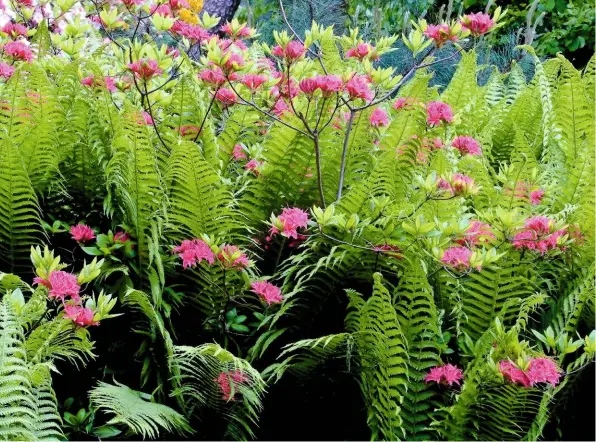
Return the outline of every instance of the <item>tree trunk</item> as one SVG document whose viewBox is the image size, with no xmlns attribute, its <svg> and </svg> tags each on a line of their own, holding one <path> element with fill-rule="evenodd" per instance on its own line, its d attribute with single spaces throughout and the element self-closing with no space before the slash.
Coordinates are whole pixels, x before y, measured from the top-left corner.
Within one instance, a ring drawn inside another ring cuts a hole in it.
<svg viewBox="0 0 596 442">
<path fill-rule="evenodd" d="M 214 30 L 218 30 L 224 24 L 232 19 L 234 15 L 240 4 L 240 0 L 205 0 L 203 11 L 208 12 L 212 16 L 217 16 L 221 18 L 220 22 L 218 24 Z"/>
</svg>

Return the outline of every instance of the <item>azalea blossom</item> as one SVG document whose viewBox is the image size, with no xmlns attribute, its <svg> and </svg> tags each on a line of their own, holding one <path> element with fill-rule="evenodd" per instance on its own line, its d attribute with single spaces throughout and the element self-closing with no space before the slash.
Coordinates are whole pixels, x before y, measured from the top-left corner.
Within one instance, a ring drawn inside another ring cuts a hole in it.
<svg viewBox="0 0 596 442">
<path fill-rule="evenodd" d="M 99 321 L 94 321 L 94 312 L 89 308 L 84 307 L 79 305 L 64 304 L 65 317 L 72 320 L 76 325 L 82 327 L 91 326 L 95 326 L 99 325 Z"/>
<path fill-rule="evenodd" d="M 279 216 L 272 218 L 272 226 L 269 231 L 270 235 L 273 236 L 279 233 L 288 238 L 298 239 L 298 233 L 297 229 L 302 228 L 307 228 L 309 218 L 308 213 L 301 209 L 297 208 L 284 208 Z"/>
<path fill-rule="evenodd" d="M 449 179 L 440 178 L 438 182 L 438 189 L 446 191 L 450 193 L 454 196 L 457 196 L 471 193 L 472 194 L 477 192 L 478 190 L 473 179 L 470 177 L 459 173 L 455 173 Z"/>
<path fill-rule="evenodd" d="M 448 104 L 437 101 L 427 103 L 427 123 L 431 126 L 438 126 L 442 123 L 451 123 L 454 116 L 451 108 Z"/>
<path fill-rule="evenodd" d="M 240 78 L 240 82 L 253 91 L 257 89 L 264 83 L 267 81 L 267 77 L 263 75 L 253 74 L 245 74 Z"/>
<path fill-rule="evenodd" d="M 153 119 L 149 113 L 145 111 L 142 111 L 139 119 L 137 119 L 137 124 L 146 125 L 151 125 L 154 123 Z"/>
<path fill-rule="evenodd" d="M 532 205 L 536 205 L 540 204 L 546 192 L 542 189 L 536 189 L 538 190 L 531 191 L 530 194 L 529 198 L 530 202 Z"/>
<path fill-rule="evenodd" d="M 527 369 L 523 370 L 518 367 L 512 362 L 508 360 L 503 360 L 499 362 L 499 370 L 507 381 L 520 385 L 526 388 L 542 383 L 550 383 L 553 387 L 558 384 L 561 374 L 554 361 L 548 358 L 530 358 Z"/>
<path fill-rule="evenodd" d="M 90 87 L 105 87 L 108 91 L 112 92 L 116 91 L 116 86 L 113 77 L 105 77 L 103 81 L 94 79 L 96 78 L 92 75 L 87 77 L 86 77 L 81 80 L 81 84 Z"/>
<path fill-rule="evenodd" d="M 345 54 L 345 58 L 356 58 L 362 60 L 370 54 L 373 61 L 378 60 L 378 56 L 374 47 L 367 43 L 359 43 L 354 47 L 350 48 Z"/>
<path fill-rule="evenodd" d="M 266 281 L 257 281 L 250 284 L 251 290 L 259 296 L 262 301 L 268 305 L 277 304 L 282 302 L 284 298 L 281 292 L 280 288 Z"/>
<path fill-rule="evenodd" d="M 199 127 L 198 127 L 194 125 L 183 125 L 179 127 L 179 132 L 182 137 L 195 135 L 200 132 L 199 131 Z"/>
<path fill-rule="evenodd" d="M 11 39 L 16 40 L 20 37 L 26 37 L 28 29 L 23 24 L 17 23 L 7 22 L 1 29 L 1 31 L 7 34 Z"/>
<path fill-rule="evenodd" d="M 244 166 L 246 170 L 252 171 L 255 175 L 259 176 L 259 170 L 263 163 L 264 162 L 259 161 L 255 159 L 252 159 Z"/>
<path fill-rule="evenodd" d="M 41 283 L 47 286 L 49 290 L 48 298 L 53 299 L 58 299 L 64 303 L 66 297 L 70 297 L 75 303 L 80 303 L 80 298 L 79 294 L 80 290 L 80 286 L 77 280 L 77 276 L 64 271 L 52 271 L 49 276 L 47 283 Z"/>
<path fill-rule="evenodd" d="M 363 99 L 366 101 L 370 101 L 373 97 L 373 92 L 370 88 L 370 81 L 367 75 L 354 75 L 346 84 L 346 89 L 351 99 Z"/>
<path fill-rule="evenodd" d="M 488 242 L 495 239 L 495 236 L 492 230 L 490 225 L 476 220 L 475 221 L 471 221 L 468 228 L 464 234 L 463 238 L 456 240 L 457 243 L 461 245 L 475 246 L 484 243 Z"/>
<path fill-rule="evenodd" d="M 250 263 L 247 256 L 236 246 L 227 244 L 222 246 L 220 252 L 217 256 L 218 259 L 222 264 L 225 268 L 242 269 L 248 267 Z"/>
<path fill-rule="evenodd" d="M 392 107 L 394 110 L 398 110 L 403 109 L 407 107 L 413 106 L 416 102 L 414 97 L 400 97 L 393 103 Z"/>
<path fill-rule="evenodd" d="M 214 380 L 218 385 L 222 393 L 222 399 L 226 401 L 234 400 L 235 393 L 239 392 L 238 391 L 238 385 L 245 384 L 249 382 L 249 377 L 239 369 L 236 370 L 225 372 L 220 373 L 217 379 Z"/>
<path fill-rule="evenodd" d="M 336 75 L 318 75 L 313 77 L 300 80 L 299 87 L 301 91 L 308 95 L 313 95 L 319 89 L 322 93 L 323 97 L 328 97 L 332 94 L 340 91 L 343 87 L 343 83 L 340 77 Z"/>
<path fill-rule="evenodd" d="M 70 227 L 70 232 L 73 239 L 80 243 L 83 243 L 91 240 L 95 238 L 94 231 L 90 227 L 83 224 L 78 224 Z"/>
<path fill-rule="evenodd" d="M 24 43 L 20 41 L 10 41 L 3 46 L 2 49 L 5 55 L 11 58 L 16 61 L 24 61 L 31 62 L 33 59 L 33 54 L 30 48 Z"/>
<path fill-rule="evenodd" d="M 303 44 L 297 41 L 291 40 L 284 49 L 280 45 L 275 46 L 272 50 L 272 55 L 285 59 L 289 62 L 293 62 L 298 60 L 304 57 L 306 50 Z"/>
<path fill-rule="evenodd" d="M 156 60 L 141 59 L 133 63 L 128 64 L 127 66 L 134 74 L 137 78 L 145 81 L 149 81 L 155 76 L 162 74 L 162 69 L 160 69 Z"/>
<path fill-rule="evenodd" d="M 478 37 L 487 33 L 494 28 L 495 24 L 489 15 L 484 13 L 479 12 L 477 13 L 469 14 L 462 17 L 461 24 L 464 28 L 468 29 L 473 36 Z"/>
<path fill-rule="evenodd" d="M 209 40 L 212 36 L 208 31 L 197 24 L 193 24 L 178 20 L 173 25 L 170 29 L 170 32 L 182 36 L 186 38 L 193 43 L 197 43 Z"/>
<path fill-rule="evenodd" d="M 247 158 L 247 156 L 241 144 L 236 144 L 233 149 L 232 155 L 234 160 L 248 159 Z"/>
<path fill-rule="evenodd" d="M 463 271 L 470 268 L 470 259 L 473 252 L 469 248 L 465 247 L 450 247 L 444 251 L 441 257 L 441 261 L 444 265 L 452 268 L 459 271 Z"/>
<path fill-rule="evenodd" d="M 456 136 L 450 145 L 458 150 L 463 155 L 469 154 L 470 155 L 481 155 L 481 151 L 480 144 L 477 140 L 470 136 Z"/>
<path fill-rule="evenodd" d="M 172 252 L 178 255 L 182 260 L 183 264 L 183 268 L 194 266 L 204 260 L 209 264 L 213 264 L 215 260 L 215 255 L 208 244 L 204 241 L 200 239 L 195 239 L 191 240 L 185 240 L 178 246 L 173 249 Z"/>
<path fill-rule="evenodd" d="M 285 113 L 290 111 L 290 109 L 286 103 L 283 99 L 278 99 L 272 109 L 273 113 L 278 116 L 278 117 L 283 115 Z"/>
<path fill-rule="evenodd" d="M 523 230 L 515 235 L 512 241 L 513 246 L 517 249 L 523 249 L 539 251 L 542 255 L 551 250 L 560 249 L 564 249 L 563 245 L 559 243 L 559 238 L 566 236 L 569 233 L 564 229 L 554 230 L 554 222 L 547 217 L 543 216 L 537 216 L 529 218 L 525 221 Z"/>
<path fill-rule="evenodd" d="M 379 107 L 378 107 L 371 113 L 370 118 L 370 122 L 371 126 L 376 127 L 383 127 L 388 125 L 389 124 L 387 112 L 383 109 Z"/>
<path fill-rule="evenodd" d="M 236 94 L 230 89 L 226 88 L 222 88 L 216 91 L 215 98 L 217 100 L 225 106 L 230 106 L 236 103 Z"/>
<path fill-rule="evenodd" d="M 434 41 L 437 48 L 441 48 L 447 41 L 456 41 L 458 40 L 457 36 L 450 28 L 447 24 L 440 24 L 438 25 L 428 25 L 423 34 Z"/>
<path fill-rule="evenodd" d="M 450 364 L 445 365 L 431 368 L 430 372 L 426 375 L 424 379 L 425 383 L 434 382 L 441 384 L 450 386 L 455 385 L 460 385 L 461 381 L 463 378 L 463 374 L 462 370 L 454 365 Z"/>
<path fill-rule="evenodd" d="M 15 70 L 15 68 L 14 67 L 3 62 L 0 62 L 0 77 L 4 78 L 5 79 L 9 79 L 13 74 Z"/>
</svg>

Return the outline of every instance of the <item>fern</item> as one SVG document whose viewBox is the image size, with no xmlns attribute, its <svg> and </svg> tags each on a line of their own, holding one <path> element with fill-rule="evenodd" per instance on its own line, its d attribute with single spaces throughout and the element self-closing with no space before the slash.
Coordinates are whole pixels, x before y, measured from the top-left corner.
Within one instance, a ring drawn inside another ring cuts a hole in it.
<svg viewBox="0 0 596 442">
<path fill-rule="evenodd" d="M 161 404 L 150 401 L 150 396 L 144 393 L 133 390 L 117 381 L 114 386 L 100 381 L 97 386 L 89 392 L 90 403 L 94 407 L 113 416 L 108 423 L 126 425 L 132 433 L 151 438 L 158 438 L 161 429 L 170 432 L 176 432 L 180 434 L 190 431 L 187 421 L 182 415 L 171 408 Z"/>
</svg>

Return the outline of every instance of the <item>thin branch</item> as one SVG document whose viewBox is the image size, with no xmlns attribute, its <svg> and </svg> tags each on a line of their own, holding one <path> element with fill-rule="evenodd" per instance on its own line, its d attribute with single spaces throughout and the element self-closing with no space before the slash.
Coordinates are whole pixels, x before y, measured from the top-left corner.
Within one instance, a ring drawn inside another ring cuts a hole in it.
<svg viewBox="0 0 596 442">
<path fill-rule="evenodd" d="M 340 168 L 340 174 L 339 179 L 338 190 L 336 200 L 340 200 L 342 195 L 342 191 L 345 173 L 345 169 L 349 139 L 352 128 L 355 115 L 355 111 L 351 109 L 349 119 L 347 123 L 346 134 L 345 132 L 342 154 Z"/>
</svg>

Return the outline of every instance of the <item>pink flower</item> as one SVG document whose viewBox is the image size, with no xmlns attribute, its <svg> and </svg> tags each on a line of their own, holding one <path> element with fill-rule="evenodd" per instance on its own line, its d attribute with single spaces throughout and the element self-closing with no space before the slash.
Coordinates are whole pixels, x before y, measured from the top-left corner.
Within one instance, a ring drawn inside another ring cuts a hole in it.
<svg viewBox="0 0 596 442">
<path fill-rule="evenodd" d="M 370 101 L 373 97 L 373 91 L 371 90 L 369 85 L 370 83 L 368 76 L 364 75 L 354 75 L 346 84 L 346 89 L 351 99 L 363 99 L 366 101 Z"/>
<path fill-rule="evenodd" d="M 309 220 L 308 213 L 301 209 L 297 208 L 284 208 L 279 216 L 273 219 L 273 224 L 269 231 L 271 236 L 275 235 L 281 232 L 284 237 L 298 239 L 298 235 L 297 228 L 307 228 L 308 222 Z"/>
<path fill-rule="evenodd" d="M 456 240 L 457 243 L 461 245 L 475 246 L 479 244 L 487 242 L 496 238 L 492 230 L 490 225 L 479 221 L 471 221 L 468 228 L 465 233 L 463 238 Z"/>
<path fill-rule="evenodd" d="M 82 327 L 91 326 L 95 326 L 99 325 L 99 322 L 93 320 L 94 316 L 94 312 L 90 309 L 82 306 L 76 305 L 65 304 L 64 307 L 65 313 L 65 317 L 72 320 L 76 325 Z"/>
<path fill-rule="evenodd" d="M 548 358 L 535 358 L 530 361 L 526 374 L 532 386 L 538 383 L 550 383 L 553 387 L 556 386 L 561 375 L 554 361 Z"/>
<path fill-rule="evenodd" d="M 5 63 L 1 62 L 0 63 L 0 77 L 4 78 L 5 79 L 9 79 L 13 74 L 15 70 L 15 68 Z"/>
<path fill-rule="evenodd" d="M 232 155 L 234 160 L 248 159 L 247 158 L 247 156 L 241 144 L 236 144 L 233 149 Z"/>
<path fill-rule="evenodd" d="M 462 155 L 470 154 L 471 155 L 481 155 L 480 143 L 472 137 L 468 136 L 457 136 L 451 143 L 453 147 L 460 151 Z"/>
<path fill-rule="evenodd" d="M 449 192 L 453 195 L 456 196 L 465 194 L 469 192 L 473 192 L 477 190 L 474 180 L 470 177 L 462 174 L 456 173 L 451 176 L 449 180 L 443 179 L 445 178 L 440 178 L 438 184 L 438 188 Z"/>
<path fill-rule="evenodd" d="M 137 120 L 137 124 L 139 124 L 152 125 L 154 122 L 151 116 L 148 112 L 142 111 L 139 119 Z"/>
<path fill-rule="evenodd" d="M 284 298 L 281 292 L 280 288 L 266 281 L 258 281 L 250 283 L 251 290 L 259 296 L 261 300 L 269 305 L 273 304 L 277 304 L 282 302 Z"/>
<path fill-rule="evenodd" d="M 183 22 L 178 19 L 170 29 L 172 33 L 180 35 L 186 38 L 193 43 L 197 43 L 203 41 L 209 40 L 212 36 L 207 30 L 198 25 L 194 25 Z"/>
<path fill-rule="evenodd" d="M 246 268 L 250 265 L 248 258 L 237 246 L 231 245 L 223 245 L 220 252 L 217 256 L 218 259 L 222 264 L 225 268 L 229 268 L 238 269 Z"/>
<path fill-rule="evenodd" d="M 396 100 L 392 106 L 393 110 L 399 110 L 404 108 L 407 107 L 413 106 L 415 103 L 415 98 L 411 97 L 401 97 Z"/>
<path fill-rule="evenodd" d="M 291 40 L 284 49 L 278 45 L 272 49 L 272 55 L 283 58 L 290 62 L 296 61 L 304 57 L 306 50 L 303 44 L 297 41 Z"/>
<path fill-rule="evenodd" d="M 235 104 L 236 102 L 236 94 L 230 89 L 226 88 L 222 88 L 217 91 L 215 95 L 215 99 L 217 100 L 225 106 L 229 106 Z"/>
<path fill-rule="evenodd" d="M 289 112 L 289 108 L 285 101 L 282 99 L 278 99 L 272 109 L 272 111 L 278 116 L 282 116 L 285 112 Z"/>
<path fill-rule="evenodd" d="M 20 37 L 26 37 L 28 29 L 24 25 L 17 23 L 8 22 L 2 27 L 1 31 L 8 34 L 9 38 L 15 40 Z"/>
<path fill-rule="evenodd" d="M 130 237 L 128 233 L 126 232 L 118 232 L 114 234 L 114 238 L 113 238 L 115 243 L 117 242 L 124 243 L 130 240 Z"/>
<path fill-rule="evenodd" d="M 248 170 L 252 171 L 255 175 L 259 176 L 259 169 L 262 165 L 263 163 L 255 159 L 252 159 L 244 166 L 246 170 Z"/>
<path fill-rule="evenodd" d="M 95 80 L 94 76 L 93 75 L 86 77 L 81 80 L 81 84 L 90 87 L 105 87 L 108 91 L 113 92 L 116 90 L 114 79 L 111 77 L 105 77 L 103 81 L 99 80 Z"/>
<path fill-rule="evenodd" d="M 441 262 L 445 265 L 459 271 L 466 270 L 470 268 L 470 258 L 472 255 L 472 251 L 466 247 L 450 247 L 444 251 L 441 258 Z"/>
<path fill-rule="evenodd" d="M 48 288 L 48 289 L 51 288 L 51 285 L 49 281 L 43 278 L 39 277 L 35 277 L 33 281 L 33 284 L 36 285 L 42 285 Z"/>
<path fill-rule="evenodd" d="M 520 369 L 514 364 L 508 360 L 502 360 L 499 364 L 499 370 L 505 379 L 513 383 L 521 385 L 527 388 L 531 385 L 529 379 L 524 371 Z"/>
<path fill-rule="evenodd" d="M 443 123 L 450 123 L 453 119 L 453 114 L 452 110 L 448 104 L 437 101 L 427 103 L 427 123 L 431 126 L 437 126 Z"/>
<path fill-rule="evenodd" d="M 461 381 L 463 378 L 463 374 L 462 370 L 454 365 L 450 364 L 447 364 L 443 366 L 435 367 L 431 368 L 430 372 L 426 375 L 424 379 L 426 383 L 431 382 L 435 382 L 441 384 L 450 386 L 455 384 L 460 385 Z"/>
<path fill-rule="evenodd" d="M 242 68 L 246 63 L 242 54 L 235 52 L 231 52 L 229 56 L 221 68 L 226 72 L 233 72 L 238 70 Z"/>
<path fill-rule="evenodd" d="M 370 122 L 371 126 L 376 127 L 383 127 L 388 125 L 389 124 L 387 112 L 383 109 L 379 107 L 378 107 L 371 113 L 370 118 Z"/>
<path fill-rule="evenodd" d="M 448 41 L 457 41 L 457 37 L 449 27 L 448 25 L 444 24 L 437 25 L 428 25 L 425 31 L 424 30 L 424 35 L 431 39 L 435 41 L 436 48 L 440 48 Z"/>
<path fill-rule="evenodd" d="M 80 295 L 79 297 L 80 286 L 77 281 L 77 277 L 70 273 L 62 271 L 51 271 L 49 278 L 50 289 L 48 297 L 51 299 L 58 299 L 64 302 L 66 296 L 70 296 L 75 303 L 80 303 Z"/>
<path fill-rule="evenodd" d="M 183 268 L 194 266 L 204 260 L 211 264 L 213 264 L 215 260 L 215 255 L 208 244 L 199 239 L 194 239 L 192 240 L 186 240 L 182 241 L 181 245 L 174 248 L 172 252 L 178 255 L 183 260 Z"/>
<path fill-rule="evenodd" d="M 141 59 L 133 63 L 128 64 L 127 66 L 134 74 L 138 78 L 148 82 L 152 78 L 157 75 L 161 75 L 163 71 L 159 68 L 157 60 L 154 60 Z"/>
<path fill-rule="evenodd" d="M 238 391 L 238 385 L 244 384 L 249 382 L 249 377 L 245 374 L 239 369 L 237 369 L 232 371 L 220 373 L 217 379 L 213 380 L 218 384 L 220 389 L 222 392 L 222 399 L 226 401 L 234 400 L 235 393 L 239 392 Z M 234 394 L 232 394 L 232 390 L 234 390 Z"/>
<path fill-rule="evenodd" d="M 345 54 L 345 58 L 356 58 L 362 60 L 371 53 L 371 59 L 376 60 L 379 58 L 374 47 L 367 43 L 359 43 L 356 47 L 350 48 Z"/>
<path fill-rule="evenodd" d="M 179 128 L 179 132 L 182 137 L 189 136 L 195 136 L 199 132 L 199 128 L 197 126 L 191 125 L 184 125 Z"/>
<path fill-rule="evenodd" d="M 495 25 L 495 24 L 489 15 L 479 12 L 478 13 L 465 15 L 461 20 L 461 25 L 465 28 L 469 30 L 473 36 L 477 37 L 485 34 L 489 32 Z"/>
<path fill-rule="evenodd" d="M 216 66 L 212 66 L 211 69 L 206 69 L 202 70 L 199 74 L 199 78 L 205 82 L 211 84 L 215 86 L 220 86 L 226 82 L 226 78 L 223 72 L 220 67 Z"/>
<path fill-rule="evenodd" d="M 6 56 L 10 57 L 14 60 L 19 61 L 24 61 L 31 62 L 33 58 L 33 54 L 29 47 L 25 44 L 19 41 L 10 41 L 3 46 L 3 51 Z"/>
<path fill-rule="evenodd" d="M 254 91 L 267 81 L 267 77 L 263 75 L 251 74 L 245 74 L 240 78 L 240 82 L 250 89 Z"/>
<path fill-rule="evenodd" d="M 94 231 L 90 227 L 83 224 L 78 224 L 70 227 L 70 232 L 73 239 L 80 243 L 83 243 L 91 240 L 95 238 Z"/>
<path fill-rule="evenodd" d="M 563 237 L 569 233 L 564 229 L 554 231 L 554 222 L 545 216 L 536 216 L 526 220 L 524 224 L 524 230 L 515 235 L 512 241 L 513 246 L 517 249 L 525 248 L 526 249 L 539 251 L 542 255 L 551 250 L 558 249 L 565 250 L 564 244 L 559 244 L 559 238 Z"/>
<path fill-rule="evenodd" d="M 545 192 L 543 189 L 539 189 L 534 191 L 530 192 L 530 198 L 529 198 L 532 205 L 537 205 L 541 203 L 541 201 L 545 194 Z"/>
<path fill-rule="evenodd" d="M 436 150 L 438 150 L 444 147 L 443 143 L 441 139 L 437 137 L 432 140 L 432 148 Z"/>
<path fill-rule="evenodd" d="M 301 80 L 299 84 L 300 90 L 308 95 L 313 95 L 317 90 L 321 90 L 323 97 L 329 97 L 333 93 L 339 92 L 343 88 L 343 83 L 340 77 L 336 75 L 319 75 Z"/>
</svg>

